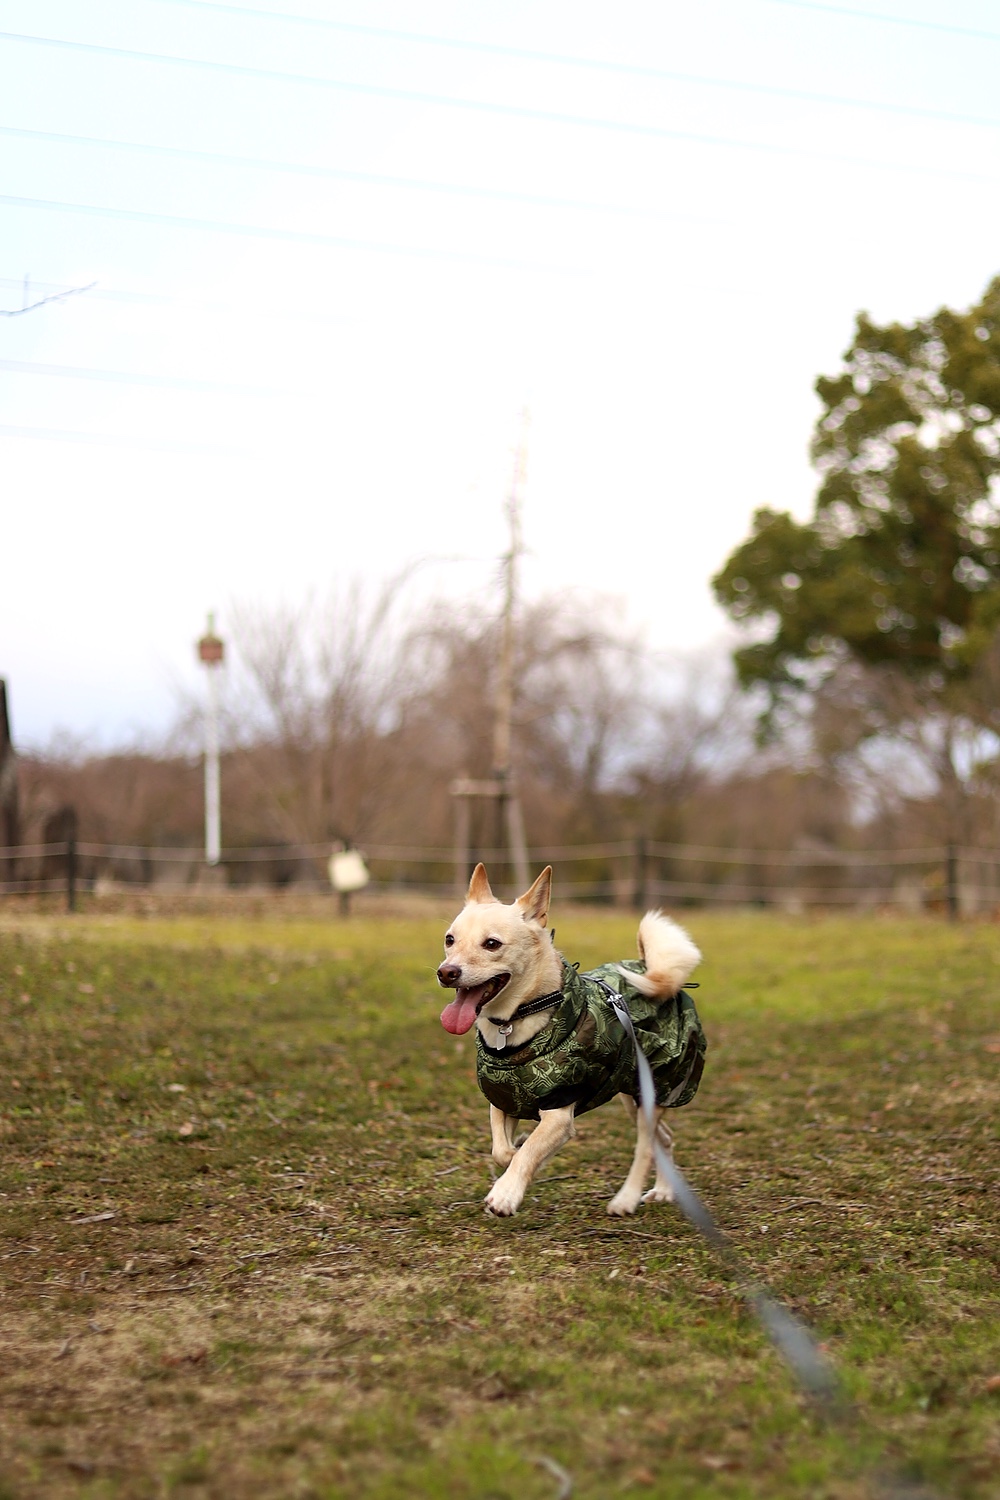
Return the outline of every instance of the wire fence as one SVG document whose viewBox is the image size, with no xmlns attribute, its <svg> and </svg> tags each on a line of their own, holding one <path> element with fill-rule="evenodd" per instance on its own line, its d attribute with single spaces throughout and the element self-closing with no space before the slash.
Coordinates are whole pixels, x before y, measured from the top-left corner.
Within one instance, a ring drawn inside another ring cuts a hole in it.
<svg viewBox="0 0 1000 1500">
<path fill-rule="evenodd" d="M 890 849 L 755 849 L 678 844 L 635 838 L 612 842 L 572 846 L 540 846 L 529 850 L 534 868 L 550 863 L 556 868 L 560 898 L 629 907 L 711 905 L 772 908 L 790 912 L 819 908 L 885 908 L 913 912 L 940 909 L 952 916 L 1000 913 L 1000 849 L 942 846 Z M 330 843 L 224 848 L 217 866 L 207 867 L 201 848 L 68 841 L 0 848 L 0 897 L 62 896 L 71 911 L 81 893 L 98 897 L 131 890 L 176 893 L 209 889 L 234 895 L 271 890 L 330 891 Z M 460 896 L 470 873 L 464 858 L 450 848 L 371 844 L 362 851 L 371 877 L 368 891 Z M 508 850 L 486 848 L 471 857 L 486 862 L 499 890 L 514 879 Z"/>
</svg>

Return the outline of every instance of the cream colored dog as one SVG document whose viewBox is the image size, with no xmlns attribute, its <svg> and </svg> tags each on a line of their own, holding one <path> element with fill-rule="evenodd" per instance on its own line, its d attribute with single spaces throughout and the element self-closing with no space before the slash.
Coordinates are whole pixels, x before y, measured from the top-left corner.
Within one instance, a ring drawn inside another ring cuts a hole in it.
<svg viewBox="0 0 1000 1500">
<path fill-rule="evenodd" d="M 551 887 L 552 868 L 546 868 L 526 893 L 508 906 L 495 899 L 484 868 L 480 863 L 471 878 L 465 905 L 445 934 L 446 957 L 437 972 L 440 985 L 456 990 L 456 997 L 441 1014 L 442 1025 L 452 1034 L 462 1034 L 477 1026 L 487 1051 L 516 1053 L 553 1022 L 553 1006 L 559 1002 L 566 970 L 546 927 Z M 516 1137 L 519 1119 L 490 1104 L 493 1159 L 503 1172 L 485 1199 L 486 1210 L 501 1217 L 516 1213 L 537 1171 L 574 1134 L 575 1103 L 564 1106 L 537 1110 L 539 1123 L 527 1137 Z M 677 995 L 701 959 L 700 952 L 680 926 L 656 912 L 649 912 L 638 926 L 638 948 L 646 973 L 620 969 L 630 985 L 644 996 L 665 1002 Z M 645 1122 L 630 1093 L 618 1094 L 632 1119 L 637 1119 L 637 1140 L 633 1162 L 624 1184 L 607 1205 L 609 1215 L 632 1215 L 641 1201 L 668 1202 L 673 1197 L 669 1185 L 658 1171 L 653 1189 L 643 1194 L 652 1162 L 652 1144 Z M 668 1151 L 673 1138 L 657 1111 L 657 1133 Z M 548 1008 L 532 1010 L 529 1002 L 549 999 Z M 532 1013 L 516 1015 L 523 1005 Z"/>
</svg>

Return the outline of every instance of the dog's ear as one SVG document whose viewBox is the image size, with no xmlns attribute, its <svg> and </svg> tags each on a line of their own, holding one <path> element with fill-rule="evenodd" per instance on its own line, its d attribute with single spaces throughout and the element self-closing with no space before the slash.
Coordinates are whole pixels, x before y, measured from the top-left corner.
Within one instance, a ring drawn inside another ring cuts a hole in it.
<svg viewBox="0 0 1000 1500">
<path fill-rule="evenodd" d="M 547 916 L 551 892 L 552 867 L 548 866 L 537 878 L 528 891 L 517 899 L 516 905 L 520 908 L 526 921 L 535 921 L 544 926 Z"/>
<path fill-rule="evenodd" d="M 484 903 L 495 902 L 496 899 L 491 889 L 485 868 L 482 863 L 478 863 L 472 875 L 466 898 L 467 902 Z"/>
</svg>

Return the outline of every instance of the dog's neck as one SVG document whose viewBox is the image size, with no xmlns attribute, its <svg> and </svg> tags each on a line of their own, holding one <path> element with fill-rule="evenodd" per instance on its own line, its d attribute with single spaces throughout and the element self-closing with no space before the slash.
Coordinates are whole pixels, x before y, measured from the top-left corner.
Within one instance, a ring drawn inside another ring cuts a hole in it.
<svg viewBox="0 0 1000 1500">
<path fill-rule="evenodd" d="M 522 1005 L 530 1005 L 532 1001 L 561 993 L 563 974 L 563 961 L 561 955 L 551 946 L 533 982 L 528 988 L 528 993 L 512 994 L 510 985 L 484 1007 L 477 1018 L 477 1027 L 486 1045 L 495 1050 L 514 1050 L 525 1045 L 550 1024 L 557 1003 L 523 1015 L 515 1015 Z"/>
</svg>

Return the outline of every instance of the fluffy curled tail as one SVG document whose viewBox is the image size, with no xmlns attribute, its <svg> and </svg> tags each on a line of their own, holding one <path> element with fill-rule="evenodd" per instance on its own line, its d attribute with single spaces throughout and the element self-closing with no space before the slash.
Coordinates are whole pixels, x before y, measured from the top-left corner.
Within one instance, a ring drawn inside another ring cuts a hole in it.
<svg viewBox="0 0 1000 1500">
<path fill-rule="evenodd" d="M 658 911 L 649 911 L 641 920 L 638 931 L 638 951 L 646 966 L 645 974 L 637 974 L 623 968 L 618 969 L 633 987 L 650 998 L 667 999 L 675 995 L 685 984 L 701 960 L 702 955 L 687 933 L 675 922 Z"/>
</svg>

